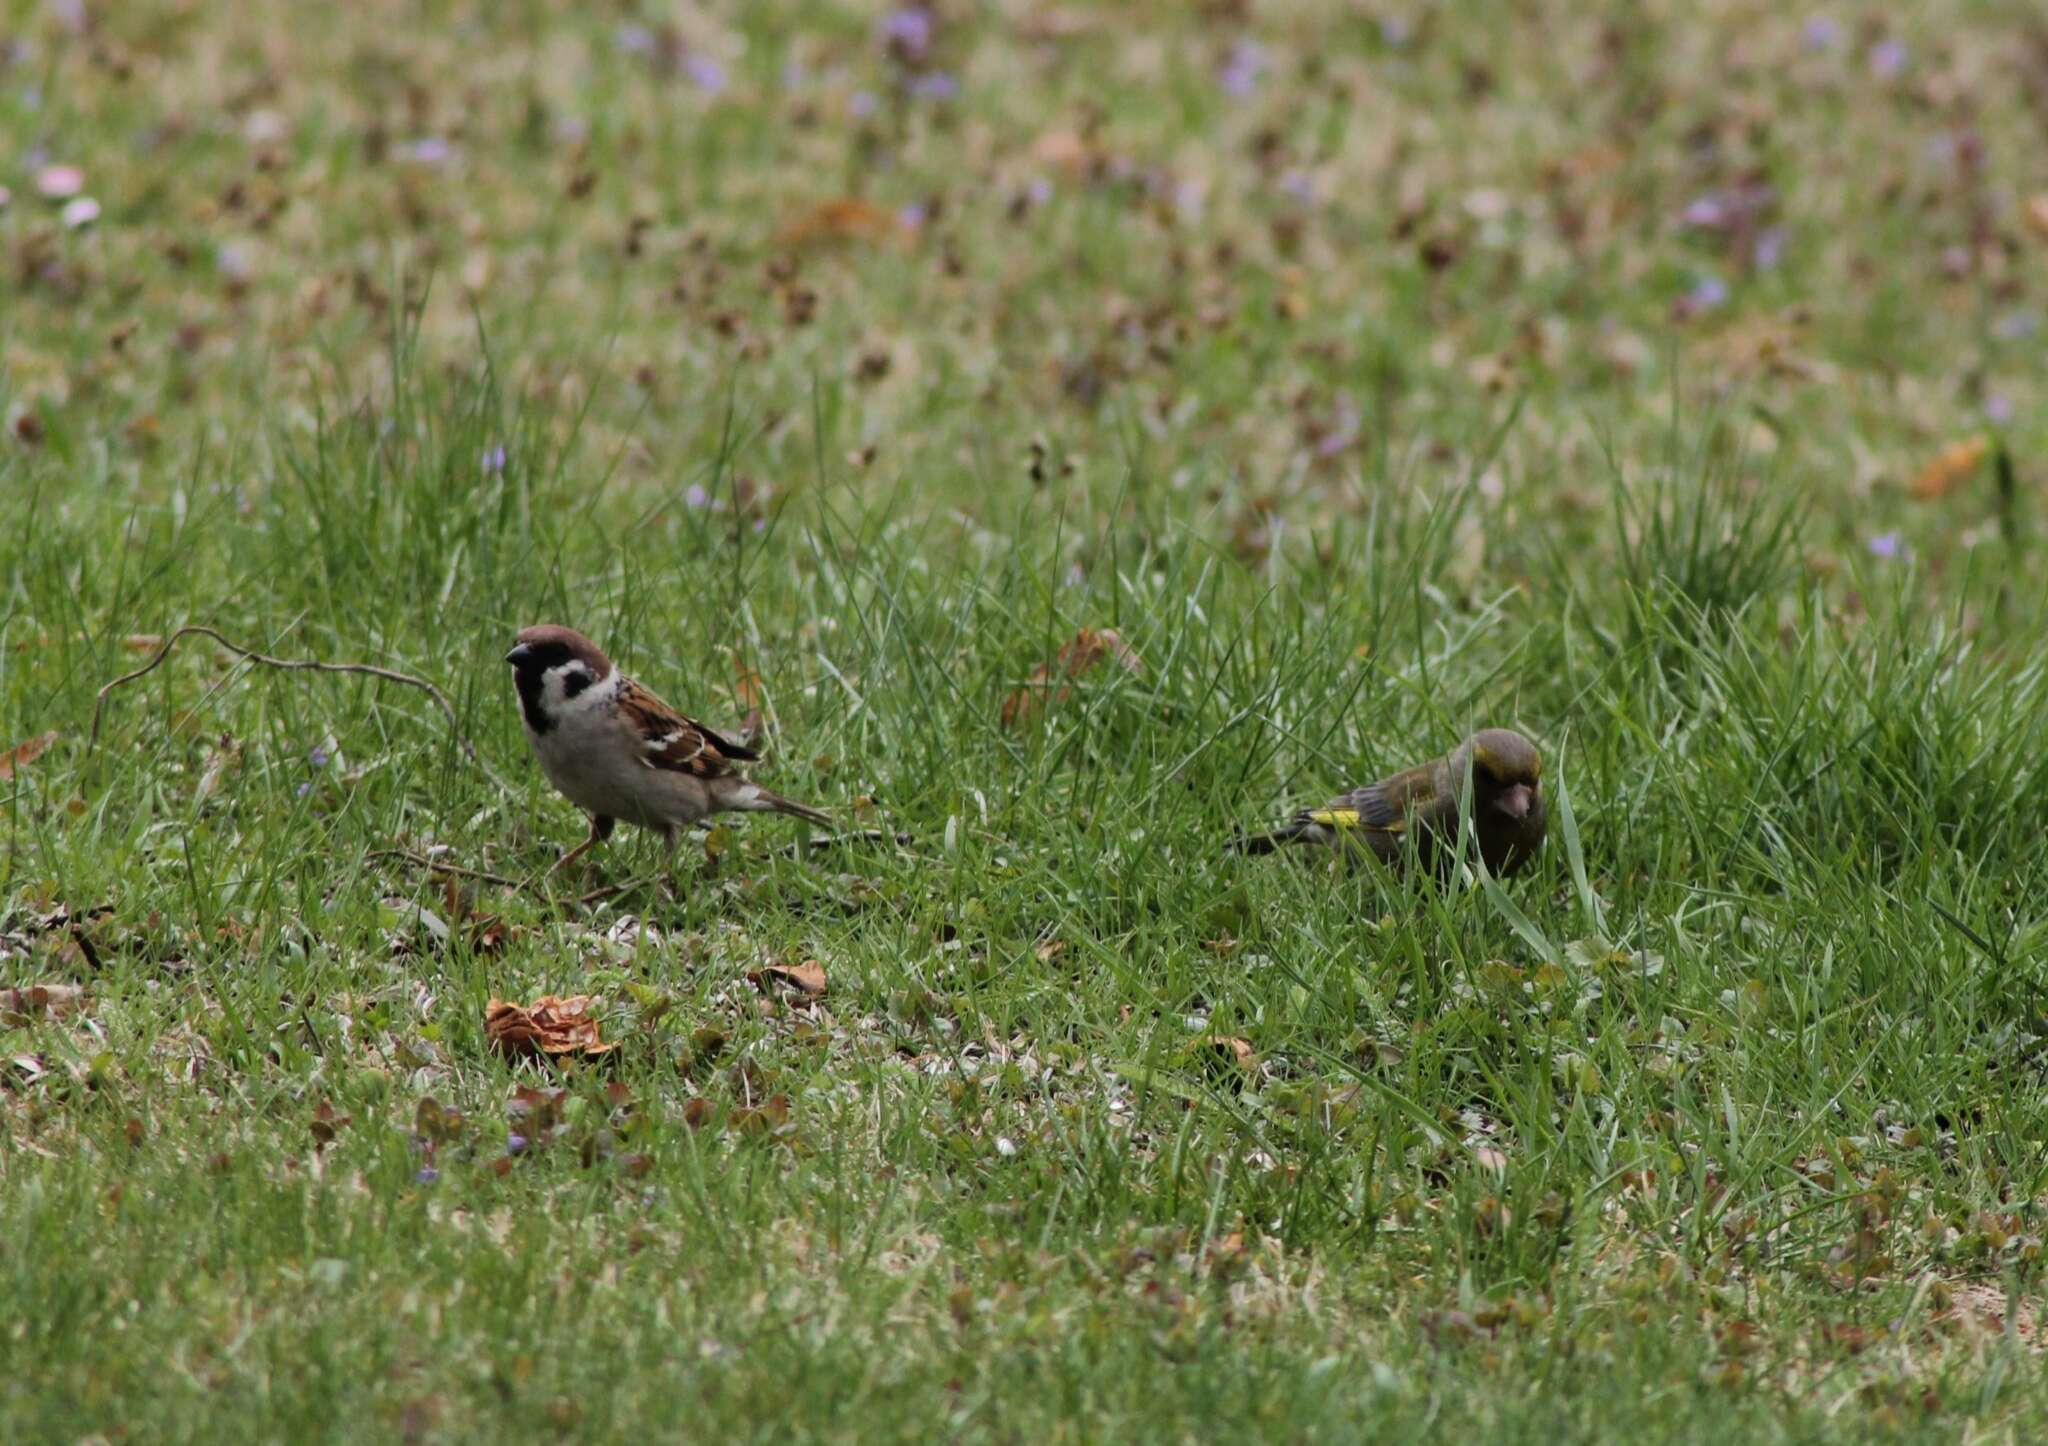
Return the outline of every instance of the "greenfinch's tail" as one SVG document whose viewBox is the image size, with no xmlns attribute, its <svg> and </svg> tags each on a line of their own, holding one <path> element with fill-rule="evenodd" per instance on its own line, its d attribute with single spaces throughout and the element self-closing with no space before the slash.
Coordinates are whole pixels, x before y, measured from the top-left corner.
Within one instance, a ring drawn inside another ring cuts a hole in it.
<svg viewBox="0 0 2048 1446">
<path fill-rule="evenodd" d="M 1269 854 L 1286 845 L 1298 842 L 1324 842 L 1328 832 L 1322 825 L 1303 815 L 1268 833 L 1253 835 L 1240 835 L 1227 840 L 1226 851 L 1255 856 Z"/>
</svg>

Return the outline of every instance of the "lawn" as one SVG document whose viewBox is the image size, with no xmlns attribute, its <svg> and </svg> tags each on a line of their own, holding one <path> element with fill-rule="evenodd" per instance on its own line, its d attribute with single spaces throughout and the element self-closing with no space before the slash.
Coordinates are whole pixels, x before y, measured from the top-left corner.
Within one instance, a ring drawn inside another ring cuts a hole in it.
<svg viewBox="0 0 2048 1446">
<path fill-rule="evenodd" d="M 1739 0 L 1354 4 L 522 5 L 12 2 L 0 22 L 0 565 L 0 1438 L 15 1441 L 355 1438 L 1136 1439 L 2034 1439 L 2048 1429 L 2040 1318 L 2048 1108 L 2048 675 L 2043 675 L 2048 21 L 2026 0 L 1793 10 Z M 759 779 L 868 835 L 816 846 L 794 820 L 752 815 L 686 839 L 665 879 L 658 840 L 626 829 L 568 872 L 545 873 L 585 828 L 528 755 L 504 651 L 534 621 L 577 625 L 655 690 L 721 729 L 760 715 Z M 1478 725 L 1516 726 L 1543 747 L 1553 823 L 1536 865 L 1505 882 L 1226 854 L 1228 837 L 1449 747 Z M 586 995 L 607 1052 L 513 1058 L 485 1027 L 492 1002 Z M 285 669 L 238 652 L 402 673 Z"/>
</svg>

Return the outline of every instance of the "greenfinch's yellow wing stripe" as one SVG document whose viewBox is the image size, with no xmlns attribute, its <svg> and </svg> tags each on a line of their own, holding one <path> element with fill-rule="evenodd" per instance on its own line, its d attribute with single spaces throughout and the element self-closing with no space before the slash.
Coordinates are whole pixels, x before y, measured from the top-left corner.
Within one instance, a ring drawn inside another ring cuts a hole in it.
<svg viewBox="0 0 2048 1446">
<path fill-rule="evenodd" d="M 1311 822 L 1328 827 L 1349 828 L 1364 827 L 1371 831 L 1390 833 L 1400 833 L 1404 827 L 1403 821 L 1396 821 L 1381 825 L 1364 824 L 1357 808 L 1326 808 L 1306 811 L 1306 818 Z"/>
</svg>

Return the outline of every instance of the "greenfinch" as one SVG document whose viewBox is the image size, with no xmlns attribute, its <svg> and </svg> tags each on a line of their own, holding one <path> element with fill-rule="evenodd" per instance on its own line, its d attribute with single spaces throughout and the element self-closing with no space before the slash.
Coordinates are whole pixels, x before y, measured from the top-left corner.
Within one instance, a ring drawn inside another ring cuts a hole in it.
<svg viewBox="0 0 2048 1446">
<path fill-rule="evenodd" d="M 1412 858 L 1426 868 L 1448 872 L 1460 832 L 1459 806 L 1467 773 L 1471 777 L 1472 831 L 1486 869 L 1498 878 L 1508 876 L 1526 864 L 1540 848 L 1547 828 L 1539 752 L 1529 740 L 1513 730 L 1489 729 L 1474 733 L 1448 755 L 1353 790 L 1320 807 L 1305 809 L 1273 832 L 1231 840 L 1233 851 L 1264 855 L 1285 844 L 1301 842 L 1329 846 L 1363 845 L 1385 864 L 1400 868 Z"/>
</svg>

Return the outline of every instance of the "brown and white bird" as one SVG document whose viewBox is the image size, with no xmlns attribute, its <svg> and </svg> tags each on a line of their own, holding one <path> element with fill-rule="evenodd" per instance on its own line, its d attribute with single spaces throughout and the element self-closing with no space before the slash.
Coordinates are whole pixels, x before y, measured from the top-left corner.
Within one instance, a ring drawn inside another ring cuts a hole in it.
<svg viewBox="0 0 2048 1446">
<path fill-rule="evenodd" d="M 1335 846 L 1362 844 L 1383 862 L 1398 867 L 1413 858 L 1424 867 L 1448 870 L 1460 831 L 1459 805 L 1468 771 L 1471 777 L 1472 833 L 1487 871 L 1498 877 L 1509 876 L 1533 858 L 1545 838 L 1546 820 L 1539 752 L 1526 737 L 1509 729 L 1487 729 L 1470 736 L 1448 755 L 1353 790 L 1320 807 L 1305 810 L 1271 833 L 1231 840 L 1231 849 L 1261 855 L 1293 842 Z"/>
<path fill-rule="evenodd" d="M 676 711 L 640 683 L 618 671 L 598 646 L 572 628 L 541 624 L 521 630 L 505 659 L 512 667 L 527 737 L 546 777 L 564 796 L 590 816 L 589 836 L 554 865 L 560 869 L 609 836 L 618 820 L 657 831 L 672 850 L 681 829 L 721 811 L 773 811 L 828 826 L 832 820 L 821 811 L 776 795 L 739 775 L 734 762 L 757 760 L 757 753 Z"/>
</svg>

